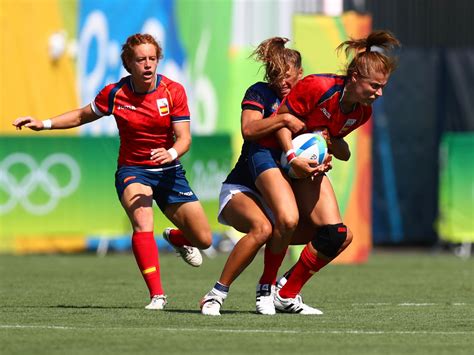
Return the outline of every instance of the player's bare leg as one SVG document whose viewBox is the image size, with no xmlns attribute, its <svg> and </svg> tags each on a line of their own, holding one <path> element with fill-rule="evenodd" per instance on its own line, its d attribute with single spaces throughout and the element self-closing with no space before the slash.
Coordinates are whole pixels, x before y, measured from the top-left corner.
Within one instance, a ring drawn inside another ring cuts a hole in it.
<svg viewBox="0 0 474 355">
<path fill-rule="evenodd" d="M 234 195 L 224 208 L 222 212 L 224 219 L 237 230 L 247 234 L 240 239 L 234 247 L 228 258 L 218 282 L 214 285 L 213 289 L 204 296 L 200 303 L 201 313 L 205 315 L 220 315 L 220 309 L 227 296 L 231 284 L 253 260 L 259 250 L 272 235 L 272 225 L 263 211 L 263 208 L 258 200 L 250 194 L 243 193 L 239 193 Z"/>
<path fill-rule="evenodd" d="M 305 314 L 322 314 L 322 312 L 304 304 L 300 295 L 300 291 L 304 285 L 314 274 L 329 263 L 349 245 L 352 239 L 352 233 L 343 225 L 334 191 L 328 178 L 322 174 L 313 178 L 299 181 L 294 185 L 295 195 L 300 203 L 299 207 L 302 218 L 293 238 L 292 244 L 298 244 L 307 243 L 298 261 L 286 275 L 286 281 L 277 292 L 275 299 L 275 306 L 278 311 Z M 315 245 L 319 246 L 317 251 Z"/>
<path fill-rule="evenodd" d="M 275 222 L 270 248 L 275 253 L 279 253 L 285 250 L 290 243 L 293 232 L 297 225 L 299 216 L 298 209 L 292 189 L 291 185 L 282 174 L 281 169 L 273 168 L 265 171 L 258 176 L 255 183 L 266 202 L 274 214 Z"/>
<path fill-rule="evenodd" d="M 260 174 L 256 180 L 256 185 L 262 195 L 272 211 L 275 219 L 272 238 L 267 243 L 264 256 L 264 267 L 263 272 L 257 285 L 256 296 L 256 311 L 260 314 L 271 315 L 275 314 L 275 308 L 273 303 L 273 299 L 277 274 L 285 256 L 287 248 L 298 222 L 298 210 L 290 182 L 283 175 L 280 169 L 273 168 L 266 170 Z"/>
<path fill-rule="evenodd" d="M 132 245 L 132 249 L 137 263 L 149 290 L 151 301 L 145 308 L 152 310 L 160 310 L 164 308 L 167 302 L 161 283 L 159 259 L 158 249 L 154 240 L 153 225 L 153 209 L 152 205 L 153 201 L 151 188 L 138 183 L 134 183 L 127 186 L 124 191 L 121 200 L 122 205 L 126 212 L 129 218 L 133 228 Z"/>
<path fill-rule="evenodd" d="M 241 193 L 234 195 L 222 211 L 225 220 L 236 229 L 241 232 L 247 234 L 238 241 L 229 256 L 222 272 L 219 282 L 224 285 L 229 286 L 252 261 L 260 249 L 272 235 L 272 225 L 263 211 L 263 208 L 258 200 L 249 194 Z"/>
<path fill-rule="evenodd" d="M 207 249 L 212 243 L 212 233 L 203 209 L 199 201 L 171 204 L 165 209 L 165 214 L 175 225 L 179 229 L 166 228 L 163 234 L 164 238 L 172 245 L 185 262 L 192 266 L 197 267 L 202 264 L 202 256 L 198 249 Z"/>
</svg>

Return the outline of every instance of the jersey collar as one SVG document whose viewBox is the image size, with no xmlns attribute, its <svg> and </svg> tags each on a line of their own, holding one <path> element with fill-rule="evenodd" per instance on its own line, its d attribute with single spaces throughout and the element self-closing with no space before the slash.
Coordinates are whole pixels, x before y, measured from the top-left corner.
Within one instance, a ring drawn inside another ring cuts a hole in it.
<svg viewBox="0 0 474 355">
<path fill-rule="evenodd" d="M 160 83 L 162 79 L 162 75 L 161 74 L 157 74 L 156 76 L 154 88 L 151 90 L 147 92 L 143 93 L 137 93 L 135 90 L 133 83 L 132 76 L 130 75 L 129 77 L 128 84 L 133 93 L 137 95 L 144 95 L 152 93 L 156 90 Z"/>
</svg>

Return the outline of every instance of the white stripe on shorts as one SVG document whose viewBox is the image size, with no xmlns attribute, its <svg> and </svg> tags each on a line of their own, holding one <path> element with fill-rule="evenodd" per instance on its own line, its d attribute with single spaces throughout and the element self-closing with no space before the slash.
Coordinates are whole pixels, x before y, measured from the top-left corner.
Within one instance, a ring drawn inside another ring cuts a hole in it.
<svg viewBox="0 0 474 355">
<path fill-rule="evenodd" d="M 232 198 L 235 194 L 246 192 L 251 194 L 255 196 L 261 203 L 264 208 L 265 213 L 269 216 L 271 222 L 274 224 L 274 217 L 272 212 L 260 194 L 256 191 L 246 186 L 238 184 L 230 184 L 224 183 L 222 185 L 219 197 L 218 222 L 221 224 L 231 226 L 225 219 L 222 214 L 223 209 Z"/>
<path fill-rule="evenodd" d="M 175 168 L 181 166 L 181 164 L 177 164 L 173 166 L 170 166 L 162 168 L 147 168 L 144 170 L 155 172 L 163 171 Z"/>
</svg>

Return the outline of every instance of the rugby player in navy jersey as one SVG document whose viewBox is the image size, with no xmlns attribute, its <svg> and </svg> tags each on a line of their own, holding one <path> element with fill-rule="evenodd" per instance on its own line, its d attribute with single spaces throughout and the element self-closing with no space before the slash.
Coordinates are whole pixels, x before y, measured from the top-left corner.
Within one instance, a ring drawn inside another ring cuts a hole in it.
<svg viewBox="0 0 474 355">
<path fill-rule="evenodd" d="M 284 47 L 288 39 L 275 37 L 262 42 L 253 53 L 254 57 L 264 65 L 266 82 L 257 82 L 248 88 L 242 101 L 241 127 L 244 140 L 240 156 L 235 166 L 223 183 L 220 194 L 220 202 L 218 219 L 220 223 L 231 226 L 245 234 L 237 243 L 230 254 L 219 279 L 211 291 L 206 294 L 200 303 L 202 315 L 220 315 L 220 309 L 229 291 L 231 284 L 252 261 L 260 248 L 272 238 L 272 213 L 259 194 L 249 171 L 247 158 L 250 142 L 275 132 L 282 127 L 286 127 L 293 133 L 299 132 L 305 127 L 304 123 L 291 115 L 282 115 L 274 119 L 267 119 L 276 111 L 284 97 L 302 76 L 301 57 L 300 52 Z M 257 287 L 257 298 L 256 307 L 257 313 L 267 314 L 269 306 L 274 312 L 273 301 L 273 294 L 267 286 L 270 282 L 261 281 Z M 268 251 L 266 247 L 265 262 L 267 264 Z"/>
<path fill-rule="evenodd" d="M 26 127 L 36 131 L 48 129 L 66 129 L 76 127 L 96 120 L 107 115 L 114 115 L 120 136 L 120 146 L 118 158 L 118 166 L 115 176 L 115 185 L 119 199 L 130 220 L 133 229 L 132 248 L 137 263 L 149 290 L 151 302 L 144 308 L 154 310 L 162 310 L 168 302 L 161 283 L 158 249 L 154 239 L 153 199 L 168 219 L 180 229 L 166 229 L 163 235 L 189 265 L 200 266 L 203 259 L 198 249 L 208 248 L 212 241 L 212 234 L 202 206 L 186 180 L 185 173 L 178 158 L 188 151 L 191 143 L 190 118 L 186 94 L 181 85 L 156 72 L 158 63 L 162 56 L 162 49 L 150 34 L 136 34 L 128 37 L 122 48 L 121 59 L 125 68 L 131 75 L 124 77 L 117 83 L 108 85 L 100 91 L 93 102 L 82 108 L 71 111 L 43 121 L 30 117 L 20 117 L 12 123 L 19 129 Z"/>
</svg>

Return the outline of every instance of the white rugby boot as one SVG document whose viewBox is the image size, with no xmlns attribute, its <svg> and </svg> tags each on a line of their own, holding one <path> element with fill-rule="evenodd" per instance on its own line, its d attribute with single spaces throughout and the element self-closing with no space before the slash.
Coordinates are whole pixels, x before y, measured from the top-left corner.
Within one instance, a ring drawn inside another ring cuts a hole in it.
<svg viewBox="0 0 474 355">
<path fill-rule="evenodd" d="M 174 228 L 166 228 L 163 232 L 163 237 L 175 250 L 177 254 L 179 254 L 186 263 L 194 267 L 199 267 L 202 263 L 202 256 L 198 248 L 191 246 L 183 246 L 179 247 L 174 245 L 169 239 L 170 235 L 170 231 Z"/>
<path fill-rule="evenodd" d="M 156 295 L 152 297 L 150 304 L 145 307 L 145 309 L 152 310 L 163 310 L 165 307 L 167 303 L 167 296 L 163 295 Z"/>
<path fill-rule="evenodd" d="M 287 282 L 288 281 L 286 277 L 284 276 L 286 275 L 283 276 L 277 280 L 277 282 L 275 286 L 276 288 L 276 290 L 280 290 Z"/>
<path fill-rule="evenodd" d="M 283 298 L 279 296 L 279 291 L 276 291 L 274 299 L 274 305 L 276 310 L 283 313 L 296 313 L 304 315 L 321 315 L 324 313 L 318 309 L 314 308 L 303 303 L 302 297 L 298 294 L 295 298 Z"/>
<path fill-rule="evenodd" d="M 285 275 L 283 276 L 277 280 L 277 282 L 275 286 L 276 287 L 275 291 L 279 291 L 280 290 L 284 287 L 288 280 Z M 302 297 L 300 296 L 302 295 L 298 294 L 299 297 Z"/>
<path fill-rule="evenodd" d="M 200 304 L 201 314 L 211 316 L 220 316 L 220 309 L 224 301 L 224 298 L 214 294 L 211 293 L 213 292 L 210 292 L 207 294 L 201 299 Z"/>
<path fill-rule="evenodd" d="M 275 286 L 268 284 L 257 284 L 256 291 L 256 313 L 264 315 L 273 315 L 276 313 L 274 303 Z"/>
</svg>

